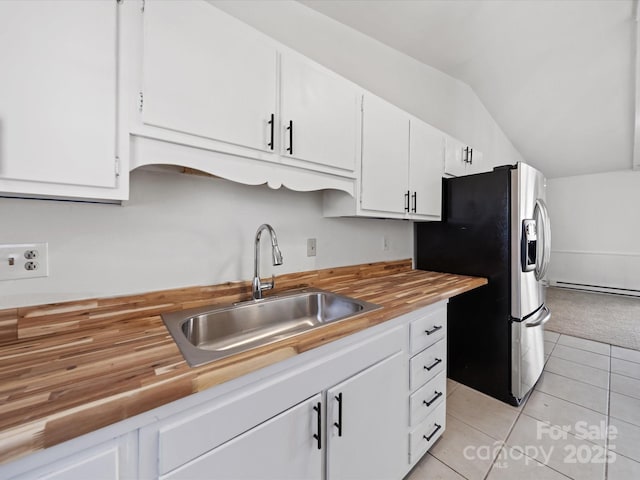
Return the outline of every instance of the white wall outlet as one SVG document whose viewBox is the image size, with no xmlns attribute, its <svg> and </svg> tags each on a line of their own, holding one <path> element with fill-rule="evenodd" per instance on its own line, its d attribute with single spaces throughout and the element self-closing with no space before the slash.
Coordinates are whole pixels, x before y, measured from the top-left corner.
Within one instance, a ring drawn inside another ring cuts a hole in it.
<svg viewBox="0 0 640 480">
<path fill-rule="evenodd" d="M 48 276 L 48 243 L 29 243 L 27 244 L 22 244 L 0 245 L 0 280 L 4 280 L 23 279 Z"/>
<path fill-rule="evenodd" d="M 390 247 L 390 242 L 388 237 L 387 236 L 383 236 L 383 250 L 385 251 L 389 251 Z"/>
<path fill-rule="evenodd" d="M 307 257 L 316 256 L 316 238 L 310 238 L 308 239 L 307 240 Z"/>
</svg>

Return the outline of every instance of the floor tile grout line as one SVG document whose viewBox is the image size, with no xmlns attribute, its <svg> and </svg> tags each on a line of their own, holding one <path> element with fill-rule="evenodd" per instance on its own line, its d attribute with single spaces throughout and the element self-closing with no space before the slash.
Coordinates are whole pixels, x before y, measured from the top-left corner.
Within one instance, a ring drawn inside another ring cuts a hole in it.
<svg viewBox="0 0 640 480">
<path fill-rule="evenodd" d="M 615 391 L 611 391 L 611 392 L 625 397 L 640 402 L 640 398 L 625 394 L 626 393 L 623 393 Z M 630 422 L 626 421 L 629 423 L 632 423 Z M 620 419 L 623 420 L 625 419 Z"/>
<path fill-rule="evenodd" d="M 563 476 L 572 480 L 578 480 L 566 474 L 549 465 L 543 463 L 532 457 L 528 456 L 525 452 L 520 452 L 525 456 L 556 472 Z M 541 421 L 523 412 L 521 413 L 534 420 Z M 581 440 L 570 432 L 566 432 L 566 433 L 579 440 Z M 516 448 L 506 443 L 505 439 L 505 445 L 511 448 Z M 606 472 L 605 477 L 603 480 L 606 480 Z M 591 443 L 589 440 L 583 439 Z M 606 471 L 606 465 L 605 467 L 605 473 Z M 514 425 L 515 427 L 515 422 Z M 598 444 L 593 444 L 596 445 Z"/>
<path fill-rule="evenodd" d="M 430 451 L 427 451 L 426 455 L 429 455 L 435 460 L 444 465 L 453 471 L 461 477 L 466 480 L 470 479 L 458 471 L 454 468 L 443 461 L 432 455 Z"/>
<path fill-rule="evenodd" d="M 612 356 L 611 358 L 613 359 L 620 360 L 635 364 L 636 365 L 640 365 L 640 362 L 639 362 L 632 360 L 627 359 L 629 358 L 624 358 Z M 636 351 L 635 349 L 634 351 Z"/>
<path fill-rule="evenodd" d="M 605 356 L 611 356 L 611 349 L 609 349 L 609 354 L 605 354 L 591 350 L 589 350 L 573 345 L 569 345 L 562 343 L 561 344 L 559 339 L 557 343 L 556 341 L 556 345 L 560 345 L 571 348 L 591 353 L 593 353 Z M 593 340 L 583 339 L 581 340 L 584 340 L 591 341 L 598 344 L 611 346 L 611 344 L 606 344 L 602 342 L 598 342 Z M 578 337 L 572 337 L 575 338 L 580 338 Z"/>
<path fill-rule="evenodd" d="M 549 353 L 549 357 L 559 358 L 560 359 L 570 361 L 574 363 L 580 364 L 593 368 L 604 371 L 609 371 L 609 370 L 591 365 L 587 365 L 586 363 L 579 362 L 572 359 L 569 359 L 562 356 L 555 354 L 556 350 L 555 347 L 550 355 Z M 589 352 L 581 350 L 578 351 L 585 353 L 589 353 L 607 358 L 611 358 L 605 355 L 601 354 L 598 354 L 594 352 Z M 568 348 L 574 348 L 572 347 L 567 347 Z M 564 344 L 563 347 L 566 347 Z"/>
<path fill-rule="evenodd" d="M 603 387 L 590 383 L 586 382 L 582 380 L 549 370 L 545 369 L 548 362 L 545 362 L 545 366 L 544 371 L 575 380 L 576 381 L 597 387 L 603 389 Z M 610 371 L 600 369 L 579 363 L 569 360 L 558 357 L 553 357 L 561 360 L 566 361 L 578 366 L 581 366 L 597 370 L 601 372 L 604 372 L 608 374 L 607 377 L 610 377 Z M 609 387 L 606 388 L 609 389 Z"/>
<path fill-rule="evenodd" d="M 626 459 L 635 463 L 636 463 L 640 464 L 640 460 L 636 459 L 624 454 L 622 454 L 616 451 L 616 453 L 615 451 L 616 456 L 620 456 L 625 458 Z"/>
<path fill-rule="evenodd" d="M 519 406 L 517 412 L 518 412 L 504 439 L 502 442 L 502 446 L 501 451 L 507 447 L 507 440 L 511 434 L 516 424 L 520 418 L 523 413 L 527 403 L 529 400 L 533 391 L 533 389 L 528 392 L 525 400 Z M 495 463 L 499 456 L 499 453 L 493 461 L 483 480 L 486 480 L 488 476 L 494 467 Z"/>
<path fill-rule="evenodd" d="M 584 408 L 599 414 L 602 415 L 606 415 L 606 413 L 598 411 L 575 402 L 567 399 L 538 389 L 534 387 L 534 390 L 558 399 L 563 400 L 574 405 Z M 569 377 L 564 377 L 567 378 Z"/>
<path fill-rule="evenodd" d="M 514 429 L 516 424 L 520 418 L 524 414 L 524 410 L 533 392 L 533 390 L 529 392 L 529 393 L 519 412 L 508 433 L 503 442 L 503 449 L 510 448 L 515 448 L 506 443 Z M 573 478 L 559 471 L 554 468 L 539 461 L 534 458 L 530 457 L 523 452 L 520 453 L 525 456 L 542 465 L 569 479 L 574 480 Z M 487 480 L 487 478 L 492 469 L 499 455 L 498 454 L 492 463 L 491 467 L 485 476 L 483 480 Z M 525 416 L 538 420 L 533 417 L 525 414 Z"/>
<path fill-rule="evenodd" d="M 491 435 L 481 430 L 477 427 L 470 424 L 466 422 L 457 416 L 453 414 L 450 410 L 447 410 L 447 414 L 450 415 L 458 421 L 471 428 L 487 436 L 493 440 L 500 442 L 502 440 L 498 439 Z"/>
<path fill-rule="evenodd" d="M 611 355 L 584 349 L 579 348 L 573 345 L 570 345 L 558 343 L 554 346 L 558 346 L 567 348 L 579 351 L 580 352 L 591 354 L 599 355 L 605 357 L 611 357 Z"/>
<path fill-rule="evenodd" d="M 585 385 L 592 386 L 592 387 L 600 389 L 600 390 L 609 391 L 609 387 L 605 388 L 589 383 L 580 380 L 569 376 L 554 372 L 547 370 L 543 370 L 543 373 L 549 373 L 555 375 L 575 381 Z"/>
<path fill-rule="evenodd" d="M 629 378 L 633 380 L 638 380 L 636 381 L 640 382 L 640 378 L 627 375 L 623 373 L 615 372 L 611 372 L 611 374 L 613 374 L 627 378 Z"/>
</svg>

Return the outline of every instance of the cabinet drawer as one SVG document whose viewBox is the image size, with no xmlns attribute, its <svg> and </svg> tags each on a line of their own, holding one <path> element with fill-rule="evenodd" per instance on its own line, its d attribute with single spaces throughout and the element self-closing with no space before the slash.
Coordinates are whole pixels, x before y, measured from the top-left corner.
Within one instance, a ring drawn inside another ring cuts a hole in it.
<svg viewBox="0 0 640 480">
<path fill-rule="evenodd" d="M 439 407 L 446 397 L 446 373 L 442 372 L 410 396 L 410 426 L 416 426 Z"/>
<path fill-rule="evenodd" d="M 443 339 L 427 349 L 411 358 L 410 363 L 410 389 L 414 390 L 436 376 L 436 375 L 445 370 L 446 358 L 446 340 Z"/>
<path fill-rule="evenodd" d="M 409 463 L 412 464 L 421 458 L 424 454 L 435 442 L 442 434 L 445 429 L 446 417 L 446 413 L 445 402 L 443 402 L 433 413 L 409 434 L 410 453 L 409 458 Z"/>
<path fill-rule="evenodd" d="M 410 351 L 412 355 L 417 353 L 440 340 L 446 335 L 446 330 L 447 312 L 446 307 L 429 313 L 423 317 L 413 321 L 410 325 Z"/>
</svg>

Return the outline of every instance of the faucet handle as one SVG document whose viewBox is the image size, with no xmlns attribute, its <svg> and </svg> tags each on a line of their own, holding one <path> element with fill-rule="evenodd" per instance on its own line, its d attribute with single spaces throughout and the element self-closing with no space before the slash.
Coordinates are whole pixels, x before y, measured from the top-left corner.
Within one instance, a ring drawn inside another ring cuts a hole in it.
<svg viewBox="0 0 640 480">
<path fill-rule="evenodd" d="M 273 289 L 275 285 L 275 275 L 272 274 L 271 279 L 270 281 L 265 283 L 264 287 L 266 287 L 263 289 L 268 290 Z"/>
<path fill-rule="evenodd" d="M 275 277 L 273 274 L 270 281 L 263 282 L 262 280 L 259 280 L 259 287 L 260 291 L 269 290 L 274 288 L 275 284 Z"/>
</svg>

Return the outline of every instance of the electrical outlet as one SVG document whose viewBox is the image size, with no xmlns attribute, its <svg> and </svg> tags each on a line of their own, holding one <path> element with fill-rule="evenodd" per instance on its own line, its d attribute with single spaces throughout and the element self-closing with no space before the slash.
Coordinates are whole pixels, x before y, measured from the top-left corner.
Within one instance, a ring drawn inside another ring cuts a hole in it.
<svg viewBox="0 0 640 480">
<path fill-rule="evenodd" d="M 383 236 L 383 249 L 384 251 L 388 251 L 390 248 L 390 242 L 388 237 L 387 236 Z"/>
<path fill-rule="evenodd" d="M 28 244 L 22 244 L 0 245 L 0 280 L 4 280 L 23 279 L 48 276 L 48 243 L 30 243 Z"/>
<path fill-rule="evenodd" d="M 307 257 L 316 256 L 316 238 L 310 238 L 308 239 L 307 240 Z"/>
</svg>

